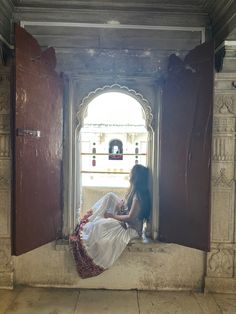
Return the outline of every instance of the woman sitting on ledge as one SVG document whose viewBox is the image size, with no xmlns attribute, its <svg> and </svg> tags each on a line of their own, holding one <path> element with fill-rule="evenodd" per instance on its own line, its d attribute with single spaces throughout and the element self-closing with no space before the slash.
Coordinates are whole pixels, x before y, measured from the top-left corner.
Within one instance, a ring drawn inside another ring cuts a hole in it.
<svg viewBox="0 0 236 314">
<path fill-rule="evenodd" d="M 94 204 L 91 209 L 80 221 L 70 239 L 73 255 L 76 262 L 77 270 L 81 278 L 86 278 L 96 276 L 113 265 L 113 264 L 119 257 L 127 245 L 131 240 L 142 236 L 143 222 L 149 219 L 150 214 L 151 202 L 149 188 L 149 172 L 148 168 L 137 164 L 132 169 L 130 175 L 130 186 L 125 201 L 121 200 L 116 194 L 111 192 L 107 194 Z"/>
</svg>

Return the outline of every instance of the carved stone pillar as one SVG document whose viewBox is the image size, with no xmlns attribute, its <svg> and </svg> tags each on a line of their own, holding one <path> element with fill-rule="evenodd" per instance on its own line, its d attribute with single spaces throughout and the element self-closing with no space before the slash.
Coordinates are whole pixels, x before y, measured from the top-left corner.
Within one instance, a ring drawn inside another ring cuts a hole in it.
<svg viewBox="0 0 236 314">
<path fill-rule="evenodd" d="M 11 243 L 10 220 L 10 210 L 11 206 L 10 202 L 11 198 L 11 162 L 10 139 L 10 69 L 8 66 L 4 66 L 0 65 L 0 288 L 13 288 L 13 273 L 11 253 Z"/>
<path fill-rule="evenodd" d="M 235 168 L 235 146 L 236 100 L 236 89 L 233 82 L 236 81 L 236 69 L 226 67 L 228 62 L 232 63 L 232 47 L 230 47 L 225 56 L 223 72 L 216 74 L 214 107 L 213 130 L 212 163 L 212 168 L 211 211 L 211 250 L 207 255 L 207 272 L 205 280 L 205 290 L 212 292 L 236 292 L 236 274 L 235 270 L 236 264 L 235 254 L 236 250 L 236 242 L 235 233 L 236 229 L 235 222 L 235 179 L 236 175 Z M 236 48 L 235 46 L 234 57 L 234 64 L 236 64 Z"/>
</svg>

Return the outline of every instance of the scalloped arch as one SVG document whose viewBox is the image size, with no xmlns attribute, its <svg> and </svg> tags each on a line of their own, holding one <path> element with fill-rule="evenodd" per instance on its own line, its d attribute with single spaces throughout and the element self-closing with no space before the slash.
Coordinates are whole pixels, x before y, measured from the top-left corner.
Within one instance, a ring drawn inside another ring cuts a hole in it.
<svg viewBox="0 0 236 314">
<path fill-rule="evenodd" d="M 148 101 L 144 98 L 142 94 L 139 93 L 132 89 L 127 88 L 129 87 L 118 85 L 120 84 L 115 84 L 111 85 L 106 85 L 103 87 L 90 92 L 87 96 L 83 98 L 82 102 L 79 107 L 79 109 L 76 115 L 77 119 L 77 129 L 80 130 L 80 129 L 83 125 L 83 121 L 85 116 L 86 116 L 88 104 L 95 98 L 100 95 L 104 93 L 113 92 L 118 92 L 126 94 L 134 98 L 141 105 L 145 115 L 146 126 L 147 130 L 153 130 L 153 116 L 151 107 Z"/>
</svg>

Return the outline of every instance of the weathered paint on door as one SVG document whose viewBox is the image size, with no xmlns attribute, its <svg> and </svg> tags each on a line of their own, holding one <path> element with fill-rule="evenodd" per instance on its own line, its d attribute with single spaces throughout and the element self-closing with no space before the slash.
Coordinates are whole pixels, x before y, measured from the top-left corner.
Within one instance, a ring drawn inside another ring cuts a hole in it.
<svg viewBox="0 0 236 314">
<path fill-rule="evenodd" d="M 63 119 L 63 90 L 62 80 L 55 71 L 56 61 L 54 49 L 50 48 L 43 53 L 35 39 L 21 27 L 15 26 L 15 87 L 14 112 L 14 134 L 13 138 L 14 148 L 14 174 L 13 183 L 14 187 L 13 204 L 13 254 L 18 255 L 31 250 L 55 239 L 61 235 L 62 217 L 62 141 Z"/>
<path fill-rule="evenodd" d="M 161 120 L 160 143 L 160 240 L 188 246 L 204 250 L 209 250 L 210 236 L 210 174 L 212 117 L 213 99 L 214 57 L 214 42 L 208 42 L 192 50 L 183 61 L 174 55 L 169 57 L 168 76 L 164 87 Z"/>
</svg>

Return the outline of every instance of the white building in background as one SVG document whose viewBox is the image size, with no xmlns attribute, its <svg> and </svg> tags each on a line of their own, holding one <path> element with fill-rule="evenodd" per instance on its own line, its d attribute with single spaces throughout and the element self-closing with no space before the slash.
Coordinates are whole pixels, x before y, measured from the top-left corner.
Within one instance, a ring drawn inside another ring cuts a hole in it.
<svg viewBox="0 0 236 314">
<path fill-rule="evenodd" d="M 98 199 L 107 192 L 112 191 L 123 197 L 129 185 L 129 174 L 132 167 L 136 164 L 147 165 L 148 137 L 148 133 L 146 127 L 146 123 L 142 107 L 137 100 L 128 95 L 117 92 L 109 92 L 98 96 L 89 103 L 83 125 L 80 132 L 80 167 L 81 207 L 81 212 L 85 212 Z"/>
<path fill-rule="evenodd" d="M 88 106 L 87 115 L 84 119 L 84 124 L 80 134 L 80 139 L 82 186 L 124 187 L 128 187 L 129 183 L 129 173 L 131 168 L 137 163 L 146 165 L 147 161 L 147 130 L 145 126 L 145 121 L 141 105 L 135 99 L 128 95 L 116 92 L 109 92 L 101 95 L 92 100 Z"/>
<path fill-rule="evenodd" d="M 147 155 L 147 133 L 145 131 L 143 126 L 106 126 L 102 125 L 96 127 L 92 126 L 83 128 L 81 135 L 81 150 L 82 172 L 82 186 L 98 186 L 127 187 L 129 184 L 129 173 L 131 168 L 137 163 L 146 165 Z"/>
</svg>

